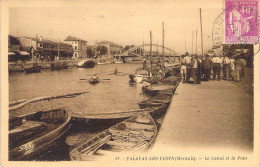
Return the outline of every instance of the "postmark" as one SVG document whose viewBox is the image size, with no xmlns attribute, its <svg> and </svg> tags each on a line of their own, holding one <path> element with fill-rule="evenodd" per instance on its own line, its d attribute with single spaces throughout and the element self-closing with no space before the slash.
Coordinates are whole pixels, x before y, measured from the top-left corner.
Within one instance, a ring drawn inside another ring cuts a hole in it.
<svg viewBox="0 0 260 167">
<path fill-rule="evenodd" d="M 236 44 L 247 43 L 254 44 L 258 42 L 258 1 L 256 0 L 226 0 L 225 3 L 225 32 L 224 30 L 225 35 L 225 39 L 224 40 L 225 44 Z"/>
</svg>

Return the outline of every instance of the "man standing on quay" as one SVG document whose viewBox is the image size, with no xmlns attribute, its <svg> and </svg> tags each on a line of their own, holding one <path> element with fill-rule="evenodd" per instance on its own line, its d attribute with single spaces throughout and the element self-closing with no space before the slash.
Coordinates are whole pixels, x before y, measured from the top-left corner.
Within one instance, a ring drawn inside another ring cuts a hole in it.
<svg viewBox="0 0 260 167">
<path fill-rule="evenodd" d="M 191 76 L 191 67 L 190 69 L 191 62 L 191 58 L 188 52 L 186 52 L 186 56 L 184 58 L 186 62 L 186 67 L 187 67 L 186 71 L 187 69 L 186 78 L 186 82 L 188 83 Z"/>
<path fill-rule="evenodd" d="M 191 67 L 191 74 L 195 85 L 196 83 L 197 85 L 197 76 L 198 62 L 196 55 L 194 55 L 192 56 Z"/>
<path fill-rule="evenodd" d="M 231 62 L 229 57 L 225 55 L 224 57 L 223 64 L 223 71 L 224 79 L 230 80 L 230 74 L 231 66 Z"/>
<path fill-rule="evenodd" d="M 187 76 L 187 71 L 186 60 L 184 59 L 185 55 L 182 55 L 181 58 L 180 62 L 181 70 L 181 79 L 183 83 L 187 81 L 187 78 L 186 80 Z"/>
<path fill-rule="evenodd" d="M 214 56 L 214 57 L 212 61 L 213 61 L 213 80 L 217 79 L 216 78 L 216 74 L 219 82 L 220 80 L 220 75 L 221 65 L 222 61 L 221 58 L 215 55 Z"/>
<path fill-rule="evenodd" d="M 203 60 L 204 70 L 204 76 L 207 81 L 211 80 L 210 79 L 210 77 L 212 66 L 212 62 L 210 58 L 209 59 L 209 55 L 206 55 L 205 59 Z"/>
</svg>

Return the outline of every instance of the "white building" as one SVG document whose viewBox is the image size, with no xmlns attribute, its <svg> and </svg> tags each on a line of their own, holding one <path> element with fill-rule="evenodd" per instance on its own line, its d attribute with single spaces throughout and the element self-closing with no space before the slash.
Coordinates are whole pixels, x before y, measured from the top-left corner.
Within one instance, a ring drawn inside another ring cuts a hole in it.
<svg viewBox="0 0 260 167">
<path fill-rule="evenodd" d="M 72 45 L 73 47 L 73 58 L 86 58 L 87 56 L 86 52 L 87 48 L 87 41 L 71 36 L 68 36 L 64 41 L 68 42 L 67 43 Z"/>
</svg>

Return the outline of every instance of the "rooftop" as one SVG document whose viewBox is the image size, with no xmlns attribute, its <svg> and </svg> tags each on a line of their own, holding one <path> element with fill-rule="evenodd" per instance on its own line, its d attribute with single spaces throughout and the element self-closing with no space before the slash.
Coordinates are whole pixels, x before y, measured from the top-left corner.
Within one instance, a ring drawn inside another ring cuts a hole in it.
<svg viewBox="0 0 260 167">
<path fill-rule="evenodd" d="M 58 42 L 57 40 L 53 40 L 41 38 L 43 39 L 41 41 L 40 38 L 28 37 L 22 36 L 22 38 L 33 39 L 31 40 L 39 42 L 52 43 L 58 43 Z M 61 42 L 59 42 L 60 44 L 68 45 L 68 44 Z M 19 38 L 21 38 L 20 36 Z"/>
<path fill-rule="evenodd" d="M 81 41 L 88 42 L 86 41 L 72 36 L 69 36 L 63 41 Z"/>
</svg>

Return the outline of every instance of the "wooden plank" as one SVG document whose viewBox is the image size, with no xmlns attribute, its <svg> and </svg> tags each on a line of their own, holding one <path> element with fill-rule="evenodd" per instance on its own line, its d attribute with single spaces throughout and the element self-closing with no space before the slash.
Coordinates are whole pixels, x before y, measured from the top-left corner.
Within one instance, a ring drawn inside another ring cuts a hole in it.
<svg viewBox="0 0 260 167">
<path fill-rule="evenodd" d="M 149 130 L 153 130 L 156 128 L 152 125 L 149 125 L 136 123 L 132 122 L 125 122 L 127 128 L 132 129 L 140 130 L 145 129 Z"/>
<path fill-rule="evenodd" d="M 127 142 L 122 143 L 114 141 L 109 141 L 105 144 L 113 146 L 118 146 L 123 147 L 121 146 L 126 147 L 131 147 L 135 145 L 136 144 Z"/>
</svg>

